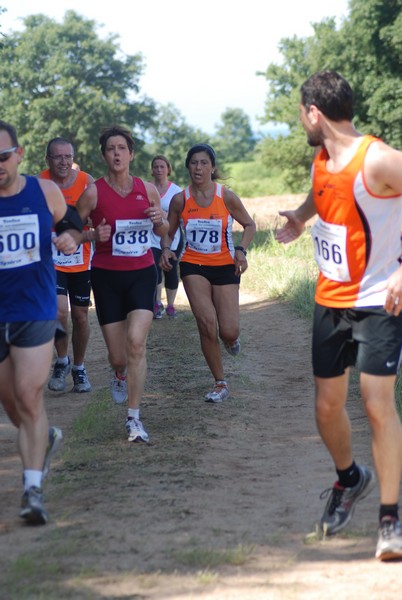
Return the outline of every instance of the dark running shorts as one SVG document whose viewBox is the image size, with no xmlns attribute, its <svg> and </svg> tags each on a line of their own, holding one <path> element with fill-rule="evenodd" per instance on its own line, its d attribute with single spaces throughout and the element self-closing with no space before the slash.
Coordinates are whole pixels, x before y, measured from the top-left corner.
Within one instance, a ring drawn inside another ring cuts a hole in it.
<svg viewBox="0 0 402 600">
<path fill-rule="evenodd" d="M 218 266 L 207 266 L 194 264 L 185 262 L 180 262 L 180 275 L 182 279 L 187 276 L 192 275 L 199 275 L 207 279 L 211 285 L 219 285 L 240 284 L 240 276 L 235 275 L 235 265 L 233 264 Z"/>
<path fill-rule="evenodd" d="M 153 254 L 158 276 L 157 283 L 158 285 L 162 283 L 163 279 L 165 283 L 165 288 L 172 290 L 176 290 L 179 285 L 178 264 L 178 260 L 176 261 L 171 259 L 170 263 L 172 266 L 172 270 L 163 272 L 162 268 L 159 265 L 160 260 L 162 252 L 160 248 L 156 248 L 152 247 Z"/>
<path fill-rule="evenodd" d="M 7 322 L 0 323 L 0 362 L 6 359 L 9 354 L 10 346 L 22 348 L 29 348 L 39 346 L 44 344 L 55 338 L 56 330 L 60 325 L 57 320 L 50 320 L 48 321 Z"/>
<path fill-rule="evenodd" d="M 335 377 L 343 374 L 348 367 L 355 366 L 362 372 L 373 375 L 395 375 L 398 369 L 401 354 L 402 336 L 402 313 L 397 317 L 390 315 L 381 307 L 354 308 L 346 309 L 330 308 L 315 304 L 312 351 L 313 355 L 313 370 L 315 376 L 323 378 Z"/>
<path fill-rule="evenodd" d="M 96 268 L 91 269 L 91 279 L 98 321 L 100 326 L 125 320 L 129 312 L 135 310 L 144 309 L 153 312 L 157 277 L 157 273 L 155 265 L 143 269 L 127 271 L 113 271 L 104 269 Z"/>
<path fill-rule="evenodd" d="M 56 289 L 57 295 L 64 295 L 69 297 L 70 304 L 75 306 L 88 307 L 90 303 L 90 295 L 91 289 L 90 272 L 89 270 L 80 272 L 65 272 L 56 270 Z"/>
</svg>

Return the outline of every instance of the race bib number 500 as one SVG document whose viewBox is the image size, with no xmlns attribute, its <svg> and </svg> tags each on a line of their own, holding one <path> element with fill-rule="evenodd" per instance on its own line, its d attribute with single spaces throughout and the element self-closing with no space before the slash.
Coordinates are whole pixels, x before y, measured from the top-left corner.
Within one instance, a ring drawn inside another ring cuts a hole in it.
<svg viewBox="0 0 402 600">
<path fill-rule="evenodd" d="M 39 234 L 39 223 L 37 215 L 17 215 L 19 216 L 3 217 L 0 218 L 0 269 L 8 269 L 20 267 L 40 261 Z"/>
<path fill-rule="evenodd" d="M 347 258 L 346 245 L 347 230 L 345 226 L 331 224 L 319 219 L 318 219 L 312 228 L 311 233 L 314 244 L 314 256 L 320 271 L 326 277 L 334 281 L 343 282 L 351 281 Z"/>
</svg>

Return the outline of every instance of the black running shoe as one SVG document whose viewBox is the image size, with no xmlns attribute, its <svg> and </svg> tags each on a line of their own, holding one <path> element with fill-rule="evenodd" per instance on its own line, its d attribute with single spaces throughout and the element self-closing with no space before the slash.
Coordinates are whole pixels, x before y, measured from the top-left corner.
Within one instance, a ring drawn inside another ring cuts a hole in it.
<svg viewBox="0 0 402 600">
<path fill-rule="evenodd" d="M 332 488 L 326 489 L 320 496 L 321 500 L 325 498 L 330 494 L 329 498 L 322 517 L 320 523 L 324 535 L 329 535 L 334 534 L 342 530 L 348 524 L 352 517 L 356 503 L 367 496 L 374 486 L 375 480 L 374 474 L 368 469 L 362 466 L 358 466 L 360 477 L 358 482 L 355 486 L 347 488 L 341 487 L 337 481 Z"/>
</svg>

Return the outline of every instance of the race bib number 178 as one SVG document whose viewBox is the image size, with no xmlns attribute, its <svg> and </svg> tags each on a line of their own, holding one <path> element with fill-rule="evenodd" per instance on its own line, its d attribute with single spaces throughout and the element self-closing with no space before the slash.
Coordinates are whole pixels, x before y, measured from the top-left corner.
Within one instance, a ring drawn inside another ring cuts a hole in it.
<svg viewBox="0 0 402 600">
<path fill-rule="evenodd" d="M 186 226 L 186 237 L 188 245 L 192 250 L 205 254 L 210 253 L 212 254 L 221 252 L 222 246 L 222 223 L 220 219 L 189 219 L 189 220 Z"/>
</svg>

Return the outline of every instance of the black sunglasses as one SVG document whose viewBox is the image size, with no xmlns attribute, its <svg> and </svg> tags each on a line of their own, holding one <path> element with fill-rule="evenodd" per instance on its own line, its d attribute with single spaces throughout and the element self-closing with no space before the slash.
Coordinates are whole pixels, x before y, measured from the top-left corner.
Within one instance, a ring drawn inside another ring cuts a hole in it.
<svg viewBox="0 0 402 600">
<path fill-rule="evenodd" d="M 11 156 L 13 152 L 17 151 L 17 147 L 11 147 L 13 148 L 8 148 L 1 151 L 0 152 L 0 162 L 4 162 L 8 160 Z"/>
</svg>

